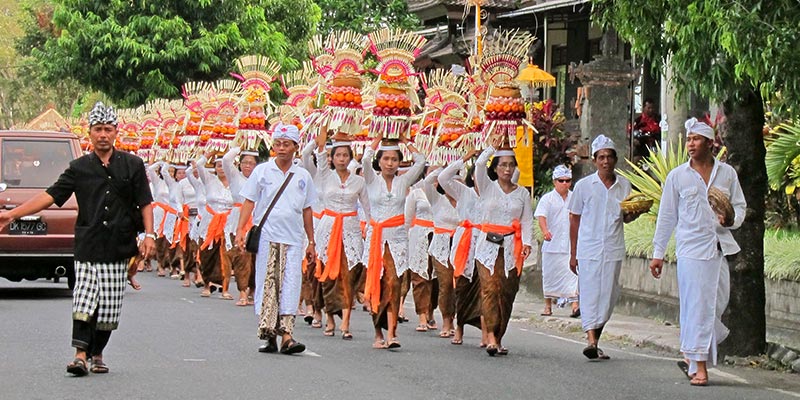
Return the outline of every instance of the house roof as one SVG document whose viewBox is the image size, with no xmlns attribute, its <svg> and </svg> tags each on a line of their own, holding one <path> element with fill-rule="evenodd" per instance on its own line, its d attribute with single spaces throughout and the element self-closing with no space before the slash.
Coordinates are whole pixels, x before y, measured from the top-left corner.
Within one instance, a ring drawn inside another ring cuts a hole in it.
<svg viewBox="0 0 800 400">
<path fill-rule="evenodd" d="M 467 0 L 407 0 L 408 6 L 410 12 L 415 12 L 440 5 L 449 6 L 464 6 L 467 4 Z M 490 8 L 512 10 L 516 9 L 518 6 L 519 0 L 484 0 L 483 7 Z"/>
<path fill-rule="evenodd" d="M 53 108 L 48 108 L 48 109 L 33 119 L 24 126 L 23 129 L 37 131 L 58 131 L 68 128 L 69 124 L 66 119 L 62 116 Z"/>
</svg>

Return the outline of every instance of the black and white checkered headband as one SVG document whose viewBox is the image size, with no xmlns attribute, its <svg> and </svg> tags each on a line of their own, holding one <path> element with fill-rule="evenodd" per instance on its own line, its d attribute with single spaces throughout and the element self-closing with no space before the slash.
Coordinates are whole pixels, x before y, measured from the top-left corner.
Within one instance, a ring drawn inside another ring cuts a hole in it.
<svg viewBox="0 0 800 400">
<path fill-rule="evenodd" d="M 106 106 L 101 102 L 97 102 L 89 113 L 88 118 L 90 127 L 99 124 L 109 124 L 117 126 L 117 115 L 112 106 Z"/>
</svg>

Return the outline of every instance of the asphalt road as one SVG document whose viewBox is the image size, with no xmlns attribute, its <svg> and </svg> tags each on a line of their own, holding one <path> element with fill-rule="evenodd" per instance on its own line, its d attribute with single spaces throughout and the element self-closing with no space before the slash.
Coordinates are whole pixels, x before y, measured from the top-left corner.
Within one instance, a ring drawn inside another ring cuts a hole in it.
<svg viewBox="0 0 800 400">
<path fill-rule="evenodd" d="M 256 321 L 251 307 L 235 307 L 232 301 L 199 297 L 199 290 L 180 287 L 178 282 L 143 273 L 137 276 L 144 289 L 138 292 L 127 290 L 120 329 L 114 333 L 104 356 L 111 374 L 74 378 L 65 373 L 65 365 L 72 359 L 70 310 L 71 296 L 65 285 L 43 281 L 16 283 L 0 280 L 0 337 L 4 354 L 0 366 L 0 399 L 338 399 L 690 399 L 788 399 L 800 397 L 797 393 L 771 388 L 769 373 L 728 368 L 713 373 L 711 387 L 693 388 L 675 365 L 675 359 L 649 350 L 630 348 L 621 343 L 601 345 L 612 360 L 604 362 L 588 362 L 580 353 L 584 345 L 578 337 L 547 332 L 521 321 L 513 321 L 504 344 L 510 349 L 510 356 L 490 358 L 478 345 L 480 332 L 469 327 L 463 346 L 454 346 L 434 332 L 414 333 L 413 306 L 407 302 L 406 311 L 413 321 L 399 326 L 399 338 L 403 346 L 399 351 L 371 350 L 372 332 L 370 316 L 362 311 L 354 312 L 352 325 L 353 341 L 343 341 L 339 334 L 331 338 L 299 321 L 295 337 L 309 347 L 306 353 L 296 356 L 257 353 Z"/>
</svg>

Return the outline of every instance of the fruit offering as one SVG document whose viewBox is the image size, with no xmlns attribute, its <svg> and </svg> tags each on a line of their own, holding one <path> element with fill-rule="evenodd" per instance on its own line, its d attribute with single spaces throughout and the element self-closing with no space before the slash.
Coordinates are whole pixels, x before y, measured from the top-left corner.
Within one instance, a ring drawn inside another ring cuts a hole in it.
<svg viewBox="0 0 800 400">
<path fill-rule="evenodd" d="M 329 92 L 325 94 L 326 105 L 333 107 L 343 107 L 348 108 L 361 109 L 362 98 L 360 89 L 356 87 L 346 86 L 332 86 L 328 88 Z"/>
<path fill-rule="evenodd" d="M 487 121 L 502 120 L 519 120 L 526 117 L 523 98 L 503 97 L 492 97 L 487 100 L 484 110 Z"/>
<path fill-rule="evenodd" d="M 411 102 L 405 94 L 395 94 L 377 93 L 375 101 L 375 106 L 373 109 L 373 115 L 378 116 L 411 116 Z"/>
</svg>

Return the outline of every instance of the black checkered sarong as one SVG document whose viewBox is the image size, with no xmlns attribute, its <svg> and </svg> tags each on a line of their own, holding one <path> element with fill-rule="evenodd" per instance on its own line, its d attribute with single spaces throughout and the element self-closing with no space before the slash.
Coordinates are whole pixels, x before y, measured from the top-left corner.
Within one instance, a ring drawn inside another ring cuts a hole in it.
<svg viewBox="0 0 800 400">
<path fill-rule="evenodd" d="M 75 271 L 76 281 L 73 293 L 73 300 L 72 319 L 90 323 L 92 316 L 96 314 L 96 330 L 114 330 L 118 327 L 123 297 L 127 276 L 128 258 L 117 262 L 107 263 L 75 262 Z"/>
</svg>

